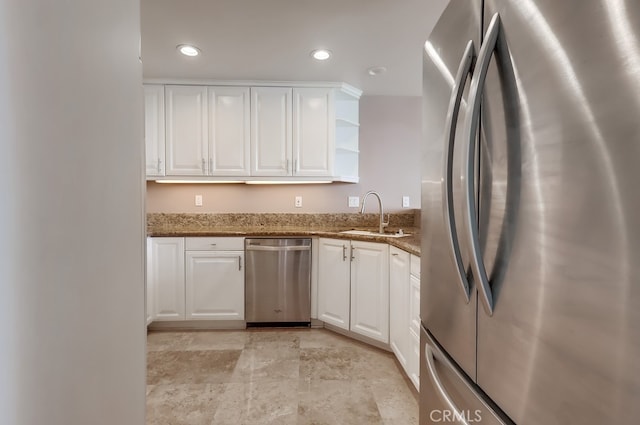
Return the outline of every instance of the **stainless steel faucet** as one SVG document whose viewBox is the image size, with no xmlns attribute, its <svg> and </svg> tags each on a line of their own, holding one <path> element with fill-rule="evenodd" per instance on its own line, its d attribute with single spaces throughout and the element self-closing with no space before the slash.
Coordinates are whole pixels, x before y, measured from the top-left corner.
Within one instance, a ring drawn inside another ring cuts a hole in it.
<svg viewBox="0 0 640 425">
<path fill-rule="evenodd" d="M 377 192 L 373 191 L 368 191 L 363 197 L 361 210 L 360 213 L 362 214 L 364 213 L 366 200 L 369 195 L 375 195 L 378 200 L 380 213 L 379 228 L 379 233 L 382 234 L 384 233 L 384 227 L 388 226 L 389 222 L 390 221 L 384 222 L 384 217 L 383 204 L 380 196 Z"/>
</svg>

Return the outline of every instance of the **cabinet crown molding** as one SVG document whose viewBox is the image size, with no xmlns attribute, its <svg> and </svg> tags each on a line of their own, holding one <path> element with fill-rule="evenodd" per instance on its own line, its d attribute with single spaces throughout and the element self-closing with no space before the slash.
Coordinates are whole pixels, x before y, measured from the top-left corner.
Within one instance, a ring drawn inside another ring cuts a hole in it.
<svg viewBox="0 0 640 425">
<path fill-rule="evenodd" d="M 246 87 L 277 87 L 300 88 L 335 88 L 358 99 L 362 96 L 362 90 L 343 82 L 311 81 L 276 81 L 254 80 L 225 80 L 203 79 L 187 79 L 165 78 L 147 78 L 143 80 L 143 84 L 178 85 L 200 85 L 223 86 Z"/>
</svg>

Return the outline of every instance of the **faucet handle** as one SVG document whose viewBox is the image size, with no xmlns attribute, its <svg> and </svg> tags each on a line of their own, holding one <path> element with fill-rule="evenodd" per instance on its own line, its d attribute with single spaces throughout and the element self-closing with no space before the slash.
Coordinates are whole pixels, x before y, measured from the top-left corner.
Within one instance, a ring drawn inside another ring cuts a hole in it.
<svg viewBox="0 0 640 425">
<path fill-rule="evenodd" d="M 384 215 L 383 213 L 382 220 L 383 218 L 382 225 L 383 227 L 387 227 L 389 225 L 390 221 L 390 213 L 387 213 L 387 219 L 385 223 L 384 219 Z"/>
</svg>

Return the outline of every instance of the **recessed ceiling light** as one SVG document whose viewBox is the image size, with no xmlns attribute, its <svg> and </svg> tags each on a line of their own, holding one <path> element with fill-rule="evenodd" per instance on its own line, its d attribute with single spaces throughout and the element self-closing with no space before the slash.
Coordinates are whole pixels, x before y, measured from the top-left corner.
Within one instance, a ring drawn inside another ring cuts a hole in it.
<svg viewBox="0 0 640 425">
<path fill-rule="evenodd" d="M 323 49 L 316 49 L 311 52 L 311 56 L 315 59 L 321 61 L 327 60 L 331 57 L 331 53 L 329 50 Z"/>
<path fill-rule="evenodd" d="M 177 50 L 183 55 L 192 57 L 197 56 L 200 54 L 200 49 L 192 45 L 185 44 L 181 44 L 177 46 L 176 45 Z"/>
<path fill-rule="evenodd" d="M 371 67 L 367 69 L 367 73 L 371 76 L 377 76 L 383 74 L 387 71 L 386 67 L 381 66 L 377 66 L 375 67 Z"/>
</svg>

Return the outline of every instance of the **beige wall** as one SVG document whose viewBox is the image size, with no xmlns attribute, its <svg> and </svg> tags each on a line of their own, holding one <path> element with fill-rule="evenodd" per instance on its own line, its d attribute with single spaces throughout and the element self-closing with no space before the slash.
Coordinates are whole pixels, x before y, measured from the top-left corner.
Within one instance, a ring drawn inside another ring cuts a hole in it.
<svg viewBox="0 0 640 425">
<path fill-rule="evenodd" d="M 420 171 L 421 97 L 362 96 L 360 106 L 360 184 L 337 183 L 320 185 L 299 185 L 269 186 L 234 184 L 225 185 L 211 184 L 169 184 L 147 183 L 147 212 L 250 212 L 254 213 L 269 212 L 312 213 L 335 212 L 357 212 L 358 208 L 348 208 L 347 196 L 362 196 L 367 190 L 377 190 L 381 195 L 387 211 L 402 211 L 402 196 L 410 196 L 411 208 L 420 208 Z M 297 194 L 303 197 L 303 208 L 294 208 L 294 198 Z M 203 207 L 195 207 L 194 198 L 197 193 L 203 196 Z M 366 211 L 375 211 L 375 202 Z"/>
</svg>

